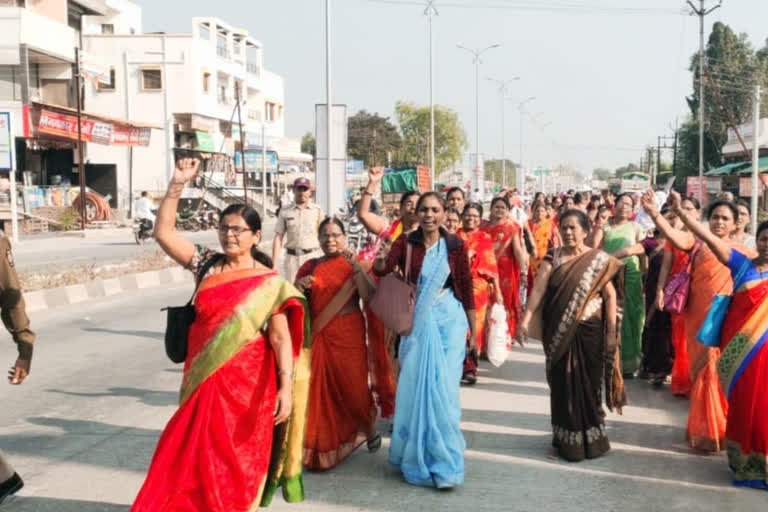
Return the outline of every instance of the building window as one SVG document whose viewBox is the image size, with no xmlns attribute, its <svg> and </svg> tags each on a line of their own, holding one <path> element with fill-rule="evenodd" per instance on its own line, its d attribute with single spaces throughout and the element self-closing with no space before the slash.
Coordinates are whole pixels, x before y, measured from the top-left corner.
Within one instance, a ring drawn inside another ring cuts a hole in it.
<svg viewBox="0 0 768 512">
<path fill-rule="evenodd" d="M 97 90 L 102 91 L 114 91 L 116 88 L 116 73 L 114 67 L 110 67 L 109 78 L 109 84 L 102 83 L 101 81 L 97 81 Z"/>
<path fill-rule="evenodd" d="M 104 35 L 112 35 L 115 33 L 114 30 L 114 24 L 101 24 L 101 33 Z"/>
<path fill-rule="evenodd" d="M 151 91 L 162 90 L 163 88 L 162 74 L 161 69 L 148 68 L 141 70 L 142 89 L 146 91 Z"/>
<path fill-rule="evenodd" d="M 210 30 L 207 25 L 203 24 L 202 23 L 199 27 L 199 37 L 202 39 L 210 41 Z"/>
<path fill-rule="evenodd" d="M 203 91 L 205 94 L 209 94 L 210 92 L 211 73 L 207 72 L 203 72 Z"/>
</svg>

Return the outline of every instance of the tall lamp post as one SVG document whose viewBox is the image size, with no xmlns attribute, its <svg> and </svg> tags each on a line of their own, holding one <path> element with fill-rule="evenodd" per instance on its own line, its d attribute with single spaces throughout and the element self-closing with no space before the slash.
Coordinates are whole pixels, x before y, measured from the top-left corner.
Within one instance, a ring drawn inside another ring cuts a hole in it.
<svg viewBox="0 0 768 512">
<path fill-rule="evenodd" d="M 501 147 L 502 169 L 502 187 L 507 188 L 506 162 L 505 149 L 505 103 L 507 88 L 507 86 L 514 81 L 519 80 L 519 77 L 514 77 L 509 80 L 501 80 L 490 77 L 486 78 L 498 85 L 501 104 Z"/>
<path fill-rule="evenodd" d="M 429 157 L 430 177 L 430 185 L 433 190 L 435 187 L 435 127 L 434 104 L 434 97 L 433 74 L 434 70 L 432 21 L 434 16 L 439 14 L 434 4 L 436 0 L 428 0 L 424 13 L 428 17 L 429 35 L 429 91 L 430 113 L 430 153 Z"/>
<path fill-rule="evenodd" d="M 520 172 L 516 173 L 518 188 L 523 188 L 525 183 L 525 178 L 523 162 L 523 139 L 524 109 L 525 105 L 536 99 L 532 96 L 518 103 L 518 108 L 520 116 L 519 146 L 519 166 Z"/>
<path fill-rule="evenodd" d="M 481 49 L 474 49 L 466 47 L 461 44 L 457 44 L 457 48 L 465 50 L 469 52 L 473 55 L 473 63 L 475 67 L 475 79 L 476 127 L 476 142 L 475 146 L 476 154 L 475 165 L 479 168 L 479 85 L 479 67 L 482 62 L 481 58 L 482 54 L 491 49 L 498 48 L 501 44 L 494 44 Z M 482 182 L 482 196 L 485 197 L 485 174 L 483 171 Z"/>
</svg>

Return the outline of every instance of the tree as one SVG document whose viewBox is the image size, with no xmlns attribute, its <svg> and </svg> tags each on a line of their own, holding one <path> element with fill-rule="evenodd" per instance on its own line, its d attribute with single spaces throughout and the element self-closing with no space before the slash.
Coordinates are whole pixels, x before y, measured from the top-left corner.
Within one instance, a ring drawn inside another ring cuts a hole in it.
<svg viewBox="0 0 768 512">
<path fill-rule="evenodd" d="M 387 165 L 391 159 L 391 156 L 402 146 L 402 139 L 395 126 L 387 118 L 362 110 L 348 119 L 348 154 L 352 159 L 364 161 L 366 166 L 372 167 L 376 166 Z"/>
<path fill-rule="evenodd" d="M 599 180 L 606 181 L 614 177 L 614 171 L 606 168 L 597 168 L 593 170 L 592 175 L 593 178 Z"/>
<path fill-rule="evenodd" d="M 421 107 L 408 102 L 398 101 L 396 105 L 396 114 L 402 137 L 402 146 L 398 154 L 400 163 L 417 164 L 429 164 L 430 114 L 430 107 Z M 460 159 L 467 143 L 463 127 L 456 112 L 446 107 L 434 106 L 435 119 L 435 175 L 453 165 L 456 161 Z"/>
<path fill-rule="evenodd" d="M 485 166 L 486 178 L 500 185 L 504 183 L 502 171 L 502 160 L 488 160 L 484 162 Z M 508 187 L 514 187 L 516 183 L 517 165 L 507 158 L 505 167 L 507 177 L 506 182 Z"/>
<path fill-rule="evenodd" d="M 314 158 L 316 155 L 316 141 L 314 136 L 308 131 L 302 138 L 301 143 L 301 152 L 311 154 Z"/>
<path fill-rule="evenodd" d="M 621 178 L 625 174 L 632 172 L 640 172 L 639 167 L 633 163 L 630 163 L 626 165 L 618 168 L 614 172 L 615 178 Z"/>
</svg>

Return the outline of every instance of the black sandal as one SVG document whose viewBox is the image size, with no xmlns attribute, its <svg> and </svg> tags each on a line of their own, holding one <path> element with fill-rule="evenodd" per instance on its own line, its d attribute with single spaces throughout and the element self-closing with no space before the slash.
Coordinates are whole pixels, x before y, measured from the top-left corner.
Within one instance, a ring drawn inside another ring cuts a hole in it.
<svg viewBox="0 0 768 512">
<path fill-rule="evenodd" d="M 374 453 L 378 451 L 381 447 L 382 443 L 382 439 L 381 435 L 377 433 L 374 437 L 367 440 L 366 442 L 369 453 Z"/>
</svg>

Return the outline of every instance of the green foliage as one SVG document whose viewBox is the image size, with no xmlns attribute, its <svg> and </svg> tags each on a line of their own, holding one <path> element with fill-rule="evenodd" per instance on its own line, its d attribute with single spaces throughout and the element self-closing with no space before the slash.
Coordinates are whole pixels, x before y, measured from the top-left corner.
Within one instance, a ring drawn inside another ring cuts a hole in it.
<svg viewBox="0 0 768 512">
<path fill-rule="evenodd" d="M 59 219 L 59 228 L 63 231 L 69 231 L 74 230 L 79 228 L 81 223 L 80 218 L 80 214 L 73 208 L 67 208 L 62 214 Z"/>
<path fill-rule="evenodd" d="M 402 139 L 395 126 L 387 118 L 362 110 L 348 119 L 348 154 L 352 159 L 364 161 L 367 167 L 387 165 L 394 154 L 402 145 Z"/>
<path fill-rule="evenodd" d="M 316 155 L 316 142 L 315 138 L 311 133 L 307 132 L 302 138 L 301 143 L 301 152 L 311 154 L 314 158 Z"/>
<path fill-rule="evenodd" d="M 499 185 L 504 183 L 502 171 L 502 160 L 488 160 L 484 162 L 486 175 L 487 179 L 493 181 Z M 506 182 L 508 187 L 514 187 L 516 183 L 517 165 L 507 158 L 505 166 L 506 174 Z"/>
<path fill-rule="evenodd" d="M 606 168 L 595 168 L 592 173 L 592 178 L 605 181 L 614 177 L 615 173 L 611 170 Z"/>
<path fill-rule="evenodd" d="M 639 167 L 633 163 L 630 163 L 626 165 L 618 168 L 614 171 L 614 177 L 621 178 L 625 174 L 632 172 L 641 172 Z"/>
<path fill-rule="evenodd" d="M 418 164 L 429 164 L 430 112 L 429 106 L 421 107 L 408 102 L 398 101 L 396 105 L 396 114 L 402 137 L 402 146 L 398 154 L 398 160 L 403 163 Z M 460 159 L 467 144 L 466 134 L 456 112 L 446 107 L 440 106 L 435 106 L 435 170 L 436 174 L 451 167 L 454 163 Z"/>
</svg>

